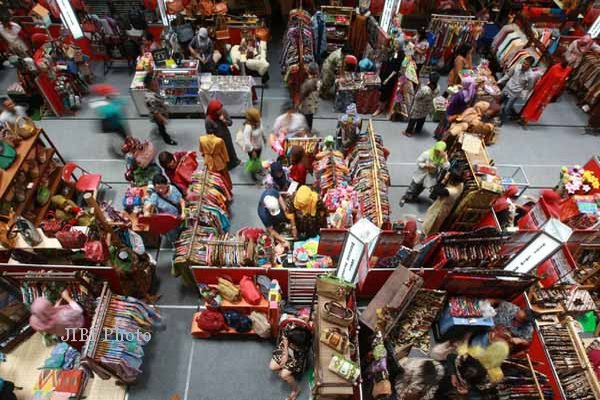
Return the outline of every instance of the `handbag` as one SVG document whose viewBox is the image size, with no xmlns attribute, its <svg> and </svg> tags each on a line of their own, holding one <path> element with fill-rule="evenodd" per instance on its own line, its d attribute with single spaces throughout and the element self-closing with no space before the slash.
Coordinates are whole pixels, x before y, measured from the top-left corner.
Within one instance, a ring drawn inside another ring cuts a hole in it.
<svg viewBox="0 0 600 400">
<path fill-rule="evenodd" d="M 332 301 L 328 302 L 323 305 L 323 317 L 326 321 L 342 326 L 349 326 L 352 322 L 354 318 L 354 312 L 350 309 L 341 305 L 338 301 Z"/>
<path fill-rule="evenodd" d="M 334 354 L 328 366 L 329 371 L 333 372 L 340 377 L 350 382 L 354 382 L 359 378 L 360 374 L 360 369 L 359 365 L 346 358 L 339 354 Z"/>
<path fill-rule="evenodd" d="M 222 278 L 218 278 L 218 284 L 217 288 L 222 297 L 228 301 L 233 303 L 237 303 L 241 301 L 240 291 L 237 286 L 235 286 L 231 281 Z"/>
<path fill-rule="evenodd" d="M 252 328 L 253 324 L 251 319 L 247 316 L 237 311 L 233 310 L 228 310 L 223 313 L 223 316 L 227 325 L 234 330 L 239 333 L 245 333 L 249 332 Z"/>
<path fill-rule="evenodd" d="M 252 328 L 257 335 L 262 338 L 269 338 L 271 335 L 271 327 L 267 317 L 263 314 L 253 310 L 249 317 L 252 321 Z"/>
<path fill-rule="evenodd" d="M 198 327 L 203 330 L 209 332 L 218 332 L 226 328 L 224 315 L 217 311 L 205 310 L 198 315 L 195 320 Z"/>
<path fill-rule="evenodd" d="M 15 123 L 15 127 L 14 129 L 15 133 L 23 139 L 28 139 L 36 133 L 38 129 L 32 119 L 25 116 L 21 116 L 16 119 Z"/>
<path fill-rule="evenodd" d="M 354 289 L 354 285 L 346 282 L 332 275 L 327 274 L 323 274 L 318 276 L 316 282 L 317 290 L 317 294 L 330 298 L 337 300 L 345 300 L 349 293 Z"/>
<path fill-rule="evenodd" d="M 137 165 L 142 168 L 145 168 L 153 162 L 157 154 L 157 150 L 154 145 L 152 141 L 146 141 L 140 145 L 134 153 L 134 157 Z"/>
<path fill-rule="evenodd" d="M 95 240 L 91 241 L 87 241 L 84 246 L 84 250 L 85 258 L 90 261 L 97 263 L 105 263 L 109 257 L 108 250 L 106 244 L 99 240 Z"/>
<path fill-rule="evenodd" d="M 172 15 L 177 14 L 184 10 L 184 6 L 182 0 L 171 0 L 166 2 L 165 2 L 167 14 L 171 14 Z"/>
<path fill-rule="evenodd" d="M 354 346 L 350 341 L 347 333 L 343 332 L 338 328 L 328 328 L 321 332 L 320 341 L 340 353 L 345 354 L 349 348 Z"/>
<path fill-rule="evenodd" d="M 40 227 L 44 233 L 46 237 L 50 238 L 54 238 L 57 232 L 61 230 L 63 226 L 64 222 L 56 219 L 54 212 L 50 211 L 48 214 L 47 219 L 40 224 Z"/>
<path fill-rule="evenodd" d="M 14 162 L 16 158 L 16 153 L 15 149 L 12 145 L 7 142 L 3 140 L 4 141 L 0 141 L 0 168 L 5 170 L 9 168 Z"/>
<path fill-rule="evenodd" d="M 57 232 L 55 236 L 61 244 L 63 248 L 78 249 L 83 248 L 87 240 L 87 236 L 82 232 L 80 230 L 74 229 L 69 225 L 65 225 L 61 231 Z"/>
<path fill-rule="evenodd" d="M 16 237 L 17 232 L 21 234 L 21 236 L 30 247 L 34 247 L 41 243 L 43 239 L 39 233 L 34 225 L 28 220 L 20 216 L 17 216 L 13 224 L 9 230 L 7 236 L 10 238 Z"/>
<path fill-rule="evenodd" d="M 191 184 L 192 180 L 192 176 L 197 169 L 199 164 L 198 163 L 195 152 L 188 152 L 181 158 L 176 168 L 173 183 L 179 186 L 187 188 Z"/>
<path fill-rule="evenodd" d="M 385 379 L 375 382 L 372 389 L 372 395 L 374 399 L 385 398 L 391 396 L 392 392 L 391 384 L 389 380 Z"/>
<path fill-rule="evenodd" d="M 253 305 L 258 305 L 261 301 L 262 297 L 258 289 L 253 281 L 251 277 L 244 275 L 240 281 L 240 289 L 241 295 L 246 302 Z"/>
<path fill-rule="evenodd" d="M 199 9 L 200 13 L 204 16 L 211 16 L 213 12 L 215 6 L 213 1 L 211 0 L 201 0 L 199 4 Z"/>
</svg>

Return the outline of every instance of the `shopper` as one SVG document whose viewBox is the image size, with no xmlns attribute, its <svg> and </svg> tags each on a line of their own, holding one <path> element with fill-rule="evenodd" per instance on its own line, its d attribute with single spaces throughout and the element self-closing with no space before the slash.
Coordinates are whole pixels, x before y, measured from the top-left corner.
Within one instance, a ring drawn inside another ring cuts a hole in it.
<svg viewBox="0 0 600 400">
<path fill-rule="evenodd" d="M 281 234 L 284 230 L 285 226 L 288 221 L 286 217 L 287 208 L 284 200 L 277 189 L 273 188 L 269 188 L 263 192 L 260 198 L 257 211 L 259 217 L 271 236 L 281 243 L 284 247 L 289 248 L 290 244 Z"/>
<path fill-rule="evenodd" d="M 273 128 L 273 135 L 277 137 L 282 134 L 287 138 L 306 136 L 310 131 L 307 121 L 303 114 L 297 112 L 292 102 L 286 102 L 282 108 L 283 114 L 276 118 Z"/>
<path fill-rule="evenodd" d="M 213 41 L 209 38 L 208 31 L 205 27 L 201 27 L 194 38 L 190 43 L 188 48 L 193 58 L 199 59 L 201 73 L 202 72 L 214 72 L 215 66 L 213 58 L 214 46 Z"/>
<path fill-rule="evenodd" d="M 472 56 L 472 49 L 471 45 L 467 44 L 463 44 L 457 51 L 456 56 L 454 60 L 454 65 L 448 76 L 448 87 L 455 85 L 462 83 L 461 82 L 460 72 L 464 69 L 473 69 Z"/>
<path fill-rule="evenodd" d="M 15 22 L 12 22 L 10 16 L 6 14 L 2 14 L 0 17 L 0 35 L 5 41 L 8 46 L 10 52 L 20 57 L 28 57 L 30 51 L 28 45 L 21 39 L 20 34 L 22 29 L 20 25 Z"/>
<path fill-rule="evenodd" d="M 166 129 L 166 125 L 168 124 L 168 110 L 163 98 L 155 92 L 154 88 L 153 75 L 149 72 L 144 79 L 144 85 L 146 90 L 145 97 L 145 102 L 150 114 L 150 119 L 156 124 L 159 134 L 165 143 L 169 145 L 177 145 L 177 142 L 171 138 Z"/>
<path fill-rule="evenodd" d="M 152 214 L 169 214 L 182 219 L 185 217 L 184 212 L 185 204 L 185 200 L 180 192 L 175 186 L 171 185 L 165 176 L 161 174 L 157 174 L 152 180 L 153 188 L 149 190 L 150 194 L 146 199 L 144 205 L 144 213 L 147 217 Z"/>
<path fill-rule="evenodd" d="M 409 137 L 415 134 L 420 134 L 424 125 L 426 117 L 433 112 L 433 99 L 439 95 L 440 91 L 438 84 L 440 76 L 437 72 L 432 72 L 430 75 L 428 84 L 422 86 L 417 92 L 414 99 L 407 127 L 403 134 Z"/>
<path fill-rule="evenodd" d="M 400 205 L 403 206 L 405 202 L 418 202 L 418 197 L 423 190 L 432 188 L 437 182 L 438 178 L 440 172 L 448 169 L 450 165 L 446 151 L 446 143 L 442 141 L 438 141 L 433 147 L 425 151 L 418 157 L 417 162 L 418 169 L 413 176 L 409 187 L 401 200 Z"/>
<path fill-rule="evenodd" d="M 336 78 L 339 76 L 343 62 L 345 56 L 351 54 L 352 50 L 349 44 L 345 43 L 342 48 L 339 48 L 332 52 L 324 61 L 321 72 L 322 82 L 320 89 L 320 97 L 327 99 L 331 99 L 333 96 L 333 90 Z"/>
<path fill-rule="evenodd" d="M 337 134 L 338 141 L 341 145 L 341 149 L 345 152 L 349 150 L 353 146 L 361 132 L 362 126 L 362 118 L 357 112 L 357 107 L 355 103 L 352 103 L 347 106 L 345 114 L 341 115 L 338 121 Z"/>
<path fill-rule="evenodd" d="M 502 326 L 509 331 L 513 339 L 520 339 L 527 342 L 531 341 L 533 333 L 533 314 L 510 302 L 502 300 L 498 300 L 491 303 L 495 305 L 496 313 L 494 317 L 494 322 L 495 326 Z M 520 343 L 518 341 L 514 343 Z"/>
<path fill-rule="evenodd" d="M 300 95 L 299 110 L 304 116 L 307 122 L 309 130 L 312 131 L 314 114 L 318 111 L 319 104 L 318 87 L 319 80 L 318 79 L 318 65 L 315 63 L 310 63 L 308 71 L 309 77 L 301 86 Z"/>
<path fill-rule="evenodd" d="M 270 179 L 272 187 L 279 191 L 287 191 L 290 183 L 283 166 L 280 161 L 276 161 L 271 164 L 270 169 Z"/>
<path fill-rule="evenodd" d="M 306 162 L 305 151 L 303 147 L 295 145 L 291 148 L 290 155 L 290 163 L 291 165 L 289 177 L 300 185 L 305 185 L 308 172 L 305 164 Z"/>
<path fill-rule="evenodd" d="M 319 235 L 320 229 L 327 227 L 327 219 L 328 211 L 318 194 L 305 185 L 301 185 L 294 194 L 292 200 L 292 205 L 293 217 L 291 221 L 292 225 L 292 233 L 295 239 L 306 240 Z"/>
<path fill-rule="evenodd" d="M 24 107 L 16 105 L 11 99 L 4 97 L 0 99 L 2 106 L 2 113 L 0 113 L 0 122 L 8 125 L 10 129 L 14 129 L 17 121 L 17 118 L 20 117 L 26 116 L 26 111 Z"/>
<path fill-rule="evenodd" d="M 538 75 L 530 69 L 535 60 L 533 57 L 527 57 L 520 65 L 508 71 L 497 83 L 503 88 L 501 103 L 502 105 L 501 122 L 504 123 L 509 115 L 515 117 L 519 114 L 514 108 L 516 101 L 520 99 L 527 99 L 536 82 Z"/>
<path fill-rule="evenodd" d="M 430 45 L 427 39 L 427 34 L 426 29 L 422 28 L 417 31 L 416 40 L 414 51 L 414 58 L 417 68 L 417 76 L 420 76 L 420 72 L 427 59 L 427 57 Z"/>
<path fill-rule="evenodd" d="M 385 114 L 389 110 L 390 102 L 393 97 L 396 90 L 397 82 L 401 72 L 402 67 L 402 63 L 405 57 L 401 46 L 398 42 L 394 42 L 394 49 L 386 60 L 383 61 L 379 74 L 381 80 L 381 84 L 379 104 L 378 108 L 373 115 L 373 118 L 381 114 Z"/>
<path fill-rule="evenodd" d="M 591 51 L 595 53 L 600 53 L 600 47 L 588 33 L 581 38 L 574 41 L 570 44 L 565 53 L 565 57 L 571 67 L 575 69 L 580 65 L 584 55 Z"/>
<path fill-rule="evenodd" d="M 83 310 L 79 304 L 73 300 L 68 290 L 64 290 L 61 294 L 62 299 L 68 303 L 65 305 L 54 305 L 44 297 L 39 297 L 32 303 L 31 308 L 30 325 L 36 331 L 52 334 L 67 340 L 68 330 L 83 328 L 85 323 L 84 319 Z"/>
<path fill-rule="evenodd" d="M 192 175 L 196 170 L 198 166 L 196 152 L 184 152 L 184 151 L 172 153 L 163 150 L 159 155 L 159 163 L 163 170 L 165 175 L 169 178 L 170 182 L 176 186 L 180 190 L 182 194 L 186 195 L 189 186 L 192 182 Z"/>
<path fill-rule="evenodd" d="M 238 159 L 231 135 L 228 127 L 232 125 L 232 121 L 220 100 L 213 99 L 208 104 L 206 114 L 205 124 L 206 134 L 212 134 L 224 140 L 226 146 L 229 160 L 227 165 L 229 170 L 236 168 L 242 162 Z"/>
<path fill-rule="evenodd" d="M 143 36 L 142 38 L 142 42 L 140 50 L 141 54 L 150 53 L 155 50 L 159 48 L 158 44 L 154 41 L 154 36 L 151 32 L 147 31 L 146 31 Z"/>
<path fill-rule="evenodd" d="M 436 400 L 443 400 L 451 398 L 465 398 L 470 400 L 481 399 L 481 391 L 477 388 L 486 382 L 487 372 L 479 360 L 467 354 L 459 355 L 455 353 L 451 353 L 446 359 L 444 363 L 446 372 L 440 384 L 435 397 Z"/>
<path fill-rule="evenodd" d="M 563 58 L 560 63 L 557 63 L 548 70 L 537 83 L 530 98 L 521 112 L 521 123 L 525 125 L 531 121 L 538 121 L 547 105 L 559 96 L 562 92 L 566 84 L 568 77 L 572 70 L 565 58 Z"/>
<path fill-rule="evenodd" d="M 310 330 L 304 326 L 301 322 L 290 321 L 282 329 L 278 339 L 277 348 L 273 350 L 272 357 L 269 367 L 272 371 L 277 372 L 281 379 L 291 386 L 291 392 L 286 400 L 295 400 L 299 397 L 300 389 L 296 379 L 300 379 L 304 373 L 307 363 L 312 339 Z"/>
<path fill-rule="evenodd" d="M 245 114 L 245 120 L 243 128 L 244 145 L 245 151 L 248 153 L 249 159 L 245 169 L 249 172 L 253 181 L 258 182 L 257 174 L 262 171 L 261 157 L 262 147 L 266 142 L 266 138 L 262 127 L 260 111 L 255 108 L 249 108 Z"/>
</svg>

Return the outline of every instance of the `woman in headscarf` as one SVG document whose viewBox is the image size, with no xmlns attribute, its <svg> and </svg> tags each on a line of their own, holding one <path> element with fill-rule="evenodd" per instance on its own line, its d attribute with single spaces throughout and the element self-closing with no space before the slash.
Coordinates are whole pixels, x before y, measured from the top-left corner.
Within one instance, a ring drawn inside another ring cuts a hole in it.
<svg viewBox="0 0 600 400">
<path fill-rule="evenodd" d="M 311 190 L 308 186 L 302 185 L 295 193 L 292 199 L 292 205 L 293 215 L 289 215 L 292 223 L 292 234 L 296 239 L 303 240 L 317 236 L 322 228 L 327 227 L 327 209 L 317 193 Z"/>
<path fill-rule="evenodd" d="M 213 99 L 208 104 L 206 114 L 205 124 L 206 134 L 213 134 L 222 139 L 225 143 L 229 157 L 228 168 L 230 170 L 238 166 L 241 162 L 237 156 L 233 142 L 228 126 L 232 126 L 232 121 L 222 104 L 219 100 Z"/>
<path fill-rule="evenodd" d="M 462 79 L 462 89 L 451 98 L 447 107 L 445 117 L 440 122 L 436 129 L 435 136 L 438 139 L 443 138 L 451 123 L 453 123 L 457 118 L 460 115 L 469 107 L 473 104 L 476 97 L 477 86 L 475 80 L 470 77 Z"/>
<path fill-rule="evenodd" d="M 283 165 L 278 161 L 271 163 L 270 170 L 270 174 L 273 188 L 274 188 L 280 191 L 287 191 L 289 185 L 289 181 L 286 175 Z"/>
<path fill-rule="evenodd" d="M 418 202 L 418 198 L 420 194 L 424 189 L 433 187 L 437 182 L 439 173 L 443 170 L 447 170 L 450 166 L 446 149 L 446 143 L 442 141 L 437 141 L 433 147 L 425 151 L 418 157 L 417 162 L 418 167 L 413 176 L 409 187 L 401 200 L 400 205 L 403 206 L 405 202 Z"/>
<path fill-rule="evenodd" d="M 201 69 L 199 70 L 202 72 L 213 72 L 214 68 L 213 53 L 214 49 L 214 45 L 208 34 L 208 30 L 202 26 L 196 35 L 189 45 L 189 50 L 193 58 L 199 59 Z"/>
</svg>

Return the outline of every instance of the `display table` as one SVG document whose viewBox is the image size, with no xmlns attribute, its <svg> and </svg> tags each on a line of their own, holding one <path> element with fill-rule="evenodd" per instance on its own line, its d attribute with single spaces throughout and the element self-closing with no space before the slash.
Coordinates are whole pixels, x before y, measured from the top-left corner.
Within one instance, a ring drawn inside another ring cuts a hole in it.
<svg viewBox="0 0 600 400">
<path fill-rule="evenodd" d="M 376 73 L 369 72 L 365 73 L 346 73 L 341 77 L 336 80 L 336 96 L 334 105 L 337 112 L 345 112 L 348 105 L 352 103 L 357 103 L 357 111 L 361 114 L 372 114 L 377 110 L 379 99 L 379 93 L 381 82 L 379 77 Z"/>
<path fill-rule="evenodd" d="M 485 101 L 492 103 L 499 100 L 502 93 L 502 91 L 498 85 L 496 80 L 493 74 L 487 66 L 483 65 L 479 65 L 473 69 L 462 69 L 459 74 L 461 80 L 467 77 L 471 77 L 477 82 L 483 82 L 477 88 L 477 101 Z"/>
<path fill-rule="evenodd" d="M 207 74 L 201 74 L 200 79 L 199 102 L 203 110 L 205 110 L 210 100 L 216 99 L 220 101 L 231 117 L 232 116 L 241 117 L 245 115 L 245 111 L 253 106 L 253 94 L 252 90 L 255 83 L 254 78 L 250 76 L 218 76 Z"/>
</svg>

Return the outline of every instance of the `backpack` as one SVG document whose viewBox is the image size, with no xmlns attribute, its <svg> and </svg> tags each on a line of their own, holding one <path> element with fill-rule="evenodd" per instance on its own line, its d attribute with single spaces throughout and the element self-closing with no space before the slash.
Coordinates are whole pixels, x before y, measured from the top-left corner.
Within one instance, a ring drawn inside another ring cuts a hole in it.
<svg viewBox="0 0 600 400">
<path fill-rule="evenodd" d="M 134 8 L 136 9 L 131 9 L 128 13 L 129 22 L 132 27 L 138 30 L 146 30 L 147 26 L 147 22 L 145 18 L 144 12 L 140 9 L 138 8 Z"/>
<path fill-rule="evenodd" d="M 235 330 L 240 333 L 244 333 L 249 332 L 252 328 L 252 320 L 247 316 L 236 311 L 232 310 L 228 310 L 223 313 L 223 316 L 227 325 Z"/>
<path fill-rule="evenodd" d="M 241 294 L 243 298 L 246 302 L 250 304 L 255 305 L 259 304 L 262 298 L 261 294 L 255 284 L 251 277 L 244 275 L 241 279 L 240 284 L 240 288 Z"/>
<path fill-rule="evenodd" d="M 216 311 L 206 310 L 196 317 L 196 323 L 199 328 L 205 331 L 210 332 L 219 332 L 225 328 L 225 320 L 223 314 Z"/>
</svg>

